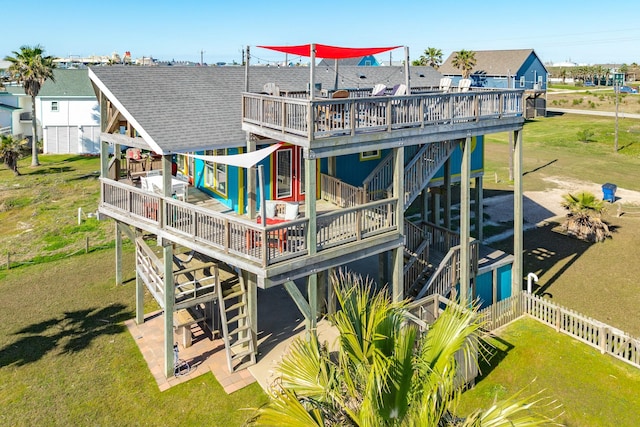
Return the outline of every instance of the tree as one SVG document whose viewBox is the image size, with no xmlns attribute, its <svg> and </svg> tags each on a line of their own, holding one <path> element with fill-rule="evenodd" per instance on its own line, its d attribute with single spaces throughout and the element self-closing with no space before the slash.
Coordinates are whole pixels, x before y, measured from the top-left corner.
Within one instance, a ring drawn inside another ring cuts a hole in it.
<svg viewBox="0 0 640 427">
<path fill-rule="evenodd" d="M 607 224 L 602 220 L 601 215 L 606 209 L 604 201 L 598 199 L 590 192 L 584 191 L 574 194 L 567 194 L 563 196 L 562 206 L 569 211 L 563 226 L 568 235 L 590 242 L 601 242 L 612 236 Z"/>
<path fill-rule="evenodd" d="M 462 73 L 462 77 L 465 79 L 469 78 L 472 71 L 476 64 L 475 52 L 468 50 L 461 50 L 456 53 L 453 59 L 452 65 L 456 68 L 460 69 Z"/>
<path fill-rule="evenodd" d="M 443 55 L 441 50 L 433 47 L 428 47 L 420 57 L 418 60 L 414 61 L 413 65 L 420 66 L 418 65 L 427 66 L 431 66 L 437 70 L 442 63 L 442 57 Z"/>
<path fill-rule="evenodd" d="M 20 175 L 17 164 L 19 159 L 21 158 L 25 150 L 26 140 L 19 140 L 12 135 L 0 135 L 0 157 L 2 161 L 9 169 L 13 171 L 16 176 Z"/>
<path fill-rule="evenodd" d="M 462 386 L 456 377 L 457 367 L 455 354 L 462 351 L 469 362 L 474 350 L 480 346 L 479 335 L 481 325 L 476 312 L 456 305 L 448 307 L 425 334 L 421 335 L 416 326 L 410 324 L 406 303 L 392 303 L 387 292 L 372 293 L 371 282 L 364 283 L 358 276 L 347 275 L 333 280 L 341 309 L 330 319 L 339 332 L 338 349 L 332 353 L 312 331 L 308 340 L 296 339 L 279 367 L 280 378 L 267 405 L 259 409 L 251 425 L 304 426 L 482 426 L 547 425 L 554 420 L 531 413 L 531 406 L 541 398 L 524 398 L 517 394 L 501 403 L 496 403 L 487 411 L 476 411 L 465 419 L 457 417 L 454 410 Z"/>
<path fill-rule="evenodd" d="M 38 146 L 36 110 L 35 100 L 42 86 L 47 79 L 54 81 L 54 76 L 53 72 L 55 65 L 51 56 L 44 56 L 44 48 L 39 45 L 33 46 L 25 46 L 20 47 L 20 51 L 12 51 L 13 56 L 7 56 L 3 59 L 12 63 L 6 71 L 9 75 L 9 79 L 22 85 L 26 94 L 31 96 L 32 102 L 32 166 L 39 166 L 38 153 Z"/>
</svg>

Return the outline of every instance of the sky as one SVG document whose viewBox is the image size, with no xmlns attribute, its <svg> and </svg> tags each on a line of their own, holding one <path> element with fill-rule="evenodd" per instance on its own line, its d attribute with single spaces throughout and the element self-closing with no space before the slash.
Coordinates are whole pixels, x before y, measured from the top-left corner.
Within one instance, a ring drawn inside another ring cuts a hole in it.
<svg viewBox="0 0 640 427">
<path fill-rule="evenodd" d="M 640 16 L 632 0 L 602 1 L 477 1 L 460 0 L 433 2 L 426 0 L 405 1 L 353 0 L 307 2 L 298 0 L 211 0 L 207 1 L 87 0 L 41 1 L 23 0 L 10 16 L 5 15 L 8 9 L 3 7 L 2 34 L 0 41 L 0 58 L 9 55 L 23 45 L 43 45 L 47 54 L 59 57 L 120 54 L 130 50 L 133 59 L 144 56 L 164 60 L 182 60 L 208 63 L 241 61 L 243 49 L 250 45 L 253 63 L 282 62 L 285 55 L 256 47 L 260 45 L 293 45 L 315 43 L 349 47 L 408 46 L 410 59 L 417 59 L 428 46 L 441 49 L 445 60 L 452 52 L 460 50 L 534 49 L 544 63 L 555 63 L 569 61 L 582 64 L 623 63 L 640 63 Z M 404 54 L 402 48 L 392 51 L 392 61 L 400 61 Z M 378 59 L 387 62 L 390 54 L 382 54 Z M 288 57 L 289 61 L 308 60 Z"/>
</svg>

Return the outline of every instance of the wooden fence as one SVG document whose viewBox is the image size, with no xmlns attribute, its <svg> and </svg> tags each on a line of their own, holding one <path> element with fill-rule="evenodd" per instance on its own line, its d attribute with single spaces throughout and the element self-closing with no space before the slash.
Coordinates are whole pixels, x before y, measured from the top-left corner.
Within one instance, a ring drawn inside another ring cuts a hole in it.
<svg viewBox="0 0 640 427">
<path fill-rule="evenodd" d="M 640 369 L 640 339 L 634 338 L 622 331 L 611 326 L 581 314 L 535 295 L 526 293 L 522 293 L 492 305 L 481 311 L 487 330 L 494 330 L 526 314 L 560 332 L 564 333 L 607 354 L 634 366 Z"/>
</svg>

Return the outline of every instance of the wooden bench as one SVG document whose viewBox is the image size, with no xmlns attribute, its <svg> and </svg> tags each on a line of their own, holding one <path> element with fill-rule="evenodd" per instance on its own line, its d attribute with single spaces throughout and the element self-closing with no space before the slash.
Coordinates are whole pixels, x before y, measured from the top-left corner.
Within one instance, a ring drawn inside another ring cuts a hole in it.
<svg viewBox="0 0 640 427">
<path fill-rule="evenodd" d="M 192 346 L 192 337 L 191 326 L 205 320 L 204 314 L 197 312 L 195 316 L 193 312 L 187 309 L 181 309 L 174 313 L 173 322 L 178 334 L 182 334 L 182 345 L 186 348 Z"/>
</svg>

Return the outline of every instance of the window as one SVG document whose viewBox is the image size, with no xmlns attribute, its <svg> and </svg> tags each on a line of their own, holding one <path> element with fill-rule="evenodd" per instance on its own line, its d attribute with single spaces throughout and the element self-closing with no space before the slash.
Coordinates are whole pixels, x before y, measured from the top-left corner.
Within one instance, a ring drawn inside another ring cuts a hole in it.
<svg viewBox="0 0 640 427">
<path fill-rule="evenodd" d="M 205 186 L 225 196 L 227 195 L 227 165 L 221 163 L 205 162 Z M 227 155 L 226 149 L 217 149 L 215 150 L 209 150 L 205 151 L 205 155 Z"/>
<path fill-rule="evenodd" d="M 520 78 L 520 87 L 525 87 L 525 78 L 526 77 L 522 76 Z"/>
<path fill-rule="evenodd" d="M 367 151 L 360 153 L 360 161 L 362 161 L 378 159 L 381 157 L 381 151 L 379 150 L 370 150 L 372 151 Z"/>
<path fill-rule="evenodd" d="M 52 101 L 51 104 L 51 111 L 53 112 L 55 112 L 59 111 L 58 108 L 58 102 L 56 101 Z"/>
</svg>

